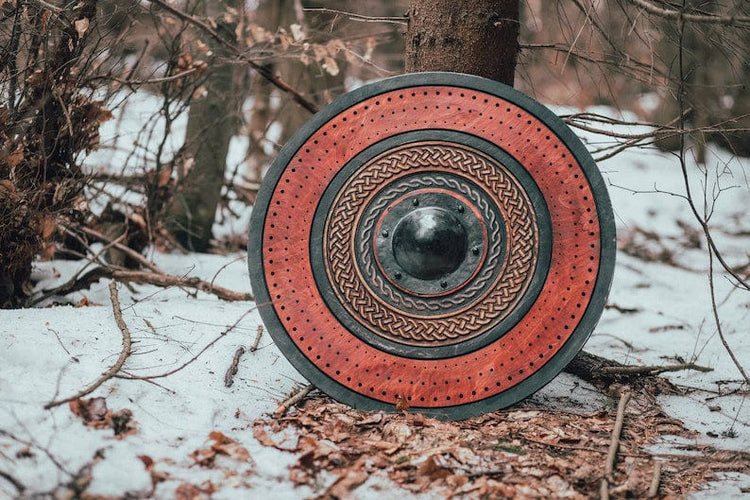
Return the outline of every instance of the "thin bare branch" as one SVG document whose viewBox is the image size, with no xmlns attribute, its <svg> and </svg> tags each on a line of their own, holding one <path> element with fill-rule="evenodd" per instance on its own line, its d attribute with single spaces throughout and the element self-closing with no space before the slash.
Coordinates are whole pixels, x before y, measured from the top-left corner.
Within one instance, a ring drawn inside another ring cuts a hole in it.
<svg viewBox="0 0 750 500">
<path fill-rule="evenodd" d="M 328 8 L 304 8 L 303 12 L 316 12 L 344 16 L 353 21 L 376 23 L 389 23 L 403 25 L 407 25 L 408 17 L 398 16 L 388 16 L 382 17 L 362 15 L 357 13 Z"/>
<path fill-rule="evenodd" d="M 245 317 L 257 308 L 253 306 L 240 316 L 233 324 L 229 326 L 214 339 L 205 346 L 196 354 L 186 362 L 176 368 L 160 374 L 139 376 L 135 375 L 116 375 L 117 378 L 132 380 L 150 380 L 168 377 L 182 370 L 197 360 L 201 355 L 207 351 L 223 338 L 239 324 Z"/>
<path fill-rule="evenodd" d="M 699 23 L 720 24 L 729 26 L 750 27 L 750 16 L 736 16 L 730 15 L 724 16 L 692 14 L 683 12 L 679 10 L 662 8 L 646 0 L 626 0 L 630 3 L 641 8 L 650 14 L 673 20 L 679 20 L 685 22 Z"/>
<path fill-rule="evenodd" d="M 122 333 L 122 349 L 118 358 L 114 364 L 93 383 L 70 397 L 50 402 L 45 405 L 43 409 L 49 409 L 80 398 L 85 396 L 91 393 L 108 380 L 112 378 L 120 371 L 131 352 L 132 344 L 130 332 L 123 318 L 116 285 L 115 281 L 111 281 L 109 285 L 110 296 L 115 320 Z"/>
</svg>

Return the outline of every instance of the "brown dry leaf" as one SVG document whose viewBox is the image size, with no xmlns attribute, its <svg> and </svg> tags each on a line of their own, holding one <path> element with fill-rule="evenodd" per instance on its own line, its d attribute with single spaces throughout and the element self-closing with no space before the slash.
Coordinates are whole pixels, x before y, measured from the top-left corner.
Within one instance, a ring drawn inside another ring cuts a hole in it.
<svg viewBox="0 0 750 500">
<path fill-rule="evenodd" d="M 133 213 L 128 216 L 130 220 L 138 226 L 145 232 L 147 231 L 147 224 L 143 216 L 138 213 Z"/>
<path fill-rule="evenodd" d="M 74 26 L 79 38 L 83 38 L 85 34 L 89 28 L 89 18 L 83 18 L 74 22 Z"/>
<path fill-rule="evenodd" d="M 84 296 L 74 307 L 78 308 L 83 307 L 91 307 L 102 306 L 102 304 L 100 303 L 96 303 L 89 300 L 88 298 Z"/>
<path fill-rule="evenodd" d="M 235 441 L 229 438 L 220 432 L 214 431 L 208 436 L 216 442 L 210 448 L 218 454 L 225 455 L 236 460 L 244 462 L 253 462 L 247 449 L 242 446 Z"/>
<path fill-rule="evenodd" d="M 42 239 L 46 242 L 51 237 L 56 227 L 56 222 L 55 218 L 52 214 L 46 213 L 42 218 L 40 225 L 40 231 Z"/>
<path fill-rule="evenodd" d="M 193 95 L 192 94 L 193 99 L 200 99 L 205 97 L 208 95 L 208 91 L 206 87 L 207 86 L 201 85 L 194 90 Z"/>
<path fill-rule="evenodd" d="M 15 186 L 12 181 L 11 181 L 7 179 L 2 179 L 4 180 L 0 180 L 0 193 L 7 196 L 8 195 L 16 192 L 16 190 Z"/>
<path fill-rule="evenodd" d="M 201 500 L 209 498 L 200 488 L 194 485 L 188 483 L 184 483 L 179 485 L 175 491 L 174 500 Z"/>
<path fill-rule="evenodd" d="M 172 169 L 164 167 L 160 170 L 158 174 L 157 181 L 157 187 L 163 187 L 168 185 L 171 179 Z"/>
<path fill-rule="evenodd" d="M 19 165 L 23 161 L 24 157 L 23 150 L 19 147 L 9 154 L 5 161 L 9 167 L 13 168 Z"/>
<path fill-rule="evenodd" d="M 84 420 L 84 424 L 90 426 L 98 428 L 102 427 L 106 427 L 106 424 L 97 424 L 104 421 L 108 410 L 105 398 L 97 397 L 86 399 L 75 399 L 69 402 L 69 407 L 72 413 L 80 417 Z"/>
<path fill-rule="evenodd" d="M 212 431 L 209 435 L 209 439 L 215 442 L 208 448 L 196 450 L 189 455 L 197 464 L 203 467 L 213 467 L 217 455 L 222 455 L 227 456 L 235 460 L 245 462 L 252 462 L 252 458 L 246 448 L 237 443 L 236 441 L 217 431 Z"/>
<path fill-rule="evenodd" d="M 143 463 L 146 470 L 149 474 L 151 479 L 152 488 L 155 488 L 157 484 L 164 481 L 168 478 L 168 474 L 164 472 L 160 472 L 155 470 L 155 462 L 150 456 L 146 455 L 138 455 L 138 457 Z"/>
<path fill-rule="evenodd" d="M 48 261 L 52 260 L 55 254 L 57 246 L 54 244 L 47 245 L 39 251 L 38 256 L 41 261 Z"/>
<path fill-rule="evenodd" d="M 348 470 L 338 477 L 330 487 L 321 495 L 317 498 L 324 499 L 331 499 L 329 498 L 340 499 L 351 498 L 353 491 L 367 480 L 369 476 L 364 470 Z"/>
<path fill-rule="evenodd" d="M 196 464 L 202 467 L 213 467 L 217 453 L 212 449 L 198 449 L 189 454 L 189 456 Z"/>
<path fill-rule="evenodd" d="M 402 397 L 404 396 L 397 395 L 396 398 L 397 401 L 396 406 L 396 410 L 399 412 L 407 412 L 410 406 L 406 398 Z"/>
<path fill-rule="evenodd" d="M 431 480 L 443 479 L 453 474 L 452 471 L 439 463 L 442 462 L 436 455 L 430 455 L 420 467 L 419 466 L 418 473 L 419 475 L 428 477 Z"/>
<path fill-rule="evenodd" d="M 298 448 L 284 448 L 278 445 L 268 433 L 265 427 L 265 425 L 259 422 L 256 422 L 253 427 L 253 437 L 258 441 L 264 446 L 271 447 L 281 450 L 286 451 L 294 451 Z"/>
<path fill-rule="evenodd" d="M 106 399 L 101 397 L 86 399 L 75 399 L 69 402 L 69 407 L 72 412 L 83 419 L 84 425 L 98 429 L 112 429 L 116 438 L 121 439 L 136 432 L 135 423 L 132 418 L 132 412 L 128 409 L 114 411 L 107 409 Z"/>
</svg>

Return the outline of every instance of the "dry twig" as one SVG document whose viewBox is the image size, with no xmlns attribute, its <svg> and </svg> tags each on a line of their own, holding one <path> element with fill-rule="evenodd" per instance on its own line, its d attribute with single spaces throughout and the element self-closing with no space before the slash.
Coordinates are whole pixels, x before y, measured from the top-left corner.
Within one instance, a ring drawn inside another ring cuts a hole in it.
<svg viewBox="0 0 750 500">
<path fill-rule="evenodd" d="M 274 417 L 278 418 L 284 416 L 289 409 L 297 404 L 301 401 L 315 388 L 312 384 L 308 384 L 298 392 L 292 395 L 285 400 L 274 412 Z"/>
<path fill-rule="evenodd" d="M 609 482 L 612 478 L 617 453 L 624 420 L 625 409 L 632 393 L 628 390 L 624 390 L 620 396 L 615 423 L 613 428 L 611 440 L 606 462 L 604 476 L 601 481 L 600 496 L 603 500 L 609 499 Z"/>
<path fill-rule="evenodd" d="M 746 16 L 737 16 L 731 15 L 725 16 L 711 15 L 691 14 L 678 10 L 661 8 L 645 0 L 627 0 L 631 3 L 641 8 L 650 14 L 667 19 L 676 20 L 681 23 L 686 21 L 697 23 L 720 24 L 731 26 L 746 26 L 750 25 L 750 17 Z"/>
<path fill-rule="evenodd" d="M 92 384 L 74 395 L 67 398 L 50 402 L 45 405 L 43 409 L 49 409 L 80 398 L 89 394 L 95 390 L 105 382 L 116 375 L 120 371 L 131 352 L 132 345 L 130 332 L 123 318 L 116 285 L 116 281 L 111 281 L 109 285 L 110 296 L 115 320 L 122 333 L 123 340 L 122 342 L 123 346 L 120 354 L 116 362 Z"/>
<path fill-rule="evenodd" d="M 647 496 L 649 498 L 653 498 L 658 496 L 658 492 L 659 488 L 661 472 L 661 465 L 658 461 L 654 463 L 654 468 L 652 476 L 652 479 Z"/>
<path fill-rule="evenodd" d="M 716 297 L 714 279 L 714 256 L 726 271 L 734 278 L 737 286 L 750 292 L 750 284 L 727 264 L 719 250 L 712 236 L 708 223 L 710 215 L 701 216 L 692 194 L 686 159 L 686 149 L 685 136 L 680 134 L 679 160 L 688 204 L 695 219 L 700 225 L 706 239 L 709 261 L 709 271 L 708 276 L 711 299 L 712 311 L 717 331 L 724 347 L 734 364 L 744 379 L 746 385 L 750 385 L 750 378 L 728 343 L 724 334 L 719 315 Z M 678 17 L 678 28 L 679 40 L 678 63 L 680 79 L 678 93 L 678 103 L 680 111 L 680 128 L 684 127 L 685 89 L 685 81 L 686 77 L 684 55 L 684 26 L 683 17 Z"/>
<path fill-rule="evenodd" d="M 241 357 L 245 352 L 244 347 L 240 346 L 236 351 L 233 358 L 232 362 L 225 375 L 224 381 L 227 388 L 231 387 L 234 381 L 234 377 L 238 371 L 238 365 Z"/>
<path fill-rule="evenodd" d="M 258 325 L 256 336 L 254 340 L 253 344 L 250 349 L 250 352 L 255 352 L 258 348 L 264 329 L 263 325 Z"/>
</svg>

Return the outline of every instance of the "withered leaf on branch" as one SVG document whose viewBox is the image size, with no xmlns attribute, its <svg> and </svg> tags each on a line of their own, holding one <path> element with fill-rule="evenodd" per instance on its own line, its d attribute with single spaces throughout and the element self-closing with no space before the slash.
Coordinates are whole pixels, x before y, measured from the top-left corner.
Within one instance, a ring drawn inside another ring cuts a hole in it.
<svg viewBox="0 0 750 500">
<path fill-rule="evenodd" d="M 74 27 L 80 39 L 85 35 L 89 28 L 90 23 L 88 18 L 82 18 L 74 22 Z"/>
</svg>

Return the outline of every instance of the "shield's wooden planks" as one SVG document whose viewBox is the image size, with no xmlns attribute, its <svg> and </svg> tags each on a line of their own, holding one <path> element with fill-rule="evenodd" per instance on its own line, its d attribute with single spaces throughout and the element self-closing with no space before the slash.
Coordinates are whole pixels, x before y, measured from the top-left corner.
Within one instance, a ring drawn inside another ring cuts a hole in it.
<svg viewBox="0 0 750 500">
<path fill-rule="evenodd" d="M 589 153 L 563 122 L 543 106 L 508 86 L 477 77 L 450 73 L 417 73 L 384 80 L 348 93 L 313 117 L 284 147 L 265 178 L 251 217 L 249 252 L 250 275 L 262 317 L 279 348 L 306 378 L 333 397 L 362 409 L 392 409 L 403 399 L 412 409 L 443 418 L 462 419 L 513 404 L 551 381 L 582 347 L 602 313 L 611 282 L 615 256 L 615 228 L 606 186 Z"/>
</svg>

